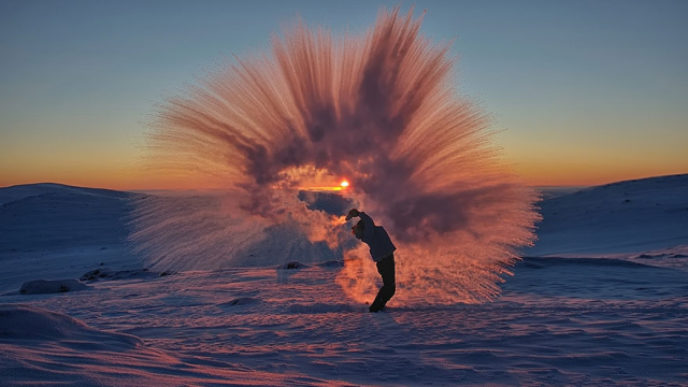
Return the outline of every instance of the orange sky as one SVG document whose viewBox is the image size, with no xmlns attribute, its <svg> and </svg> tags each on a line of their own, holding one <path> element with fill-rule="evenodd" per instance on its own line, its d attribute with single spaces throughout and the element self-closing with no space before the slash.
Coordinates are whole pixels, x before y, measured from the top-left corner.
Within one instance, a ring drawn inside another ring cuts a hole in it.
<svg viewBox="0 0 688 387">
<path fill-rule="evenodd" d="M 681 122 L 670 123 L 669 130 L 661 135 L 652 130 L 641 130 L 649 123 L 636 120 L 623 128 L 628 134 L 619 136 L 622 130 L 618 128 L 581 131 L 577 127 L 594 127 L 595 119 L 583 119 L 555 122 L 522 119 L 518 115 L 516 119 L 493 120 L 492 128 L 498 131 L 492 138 L 495 145 L 501 148 L 503 160 L 529 185 L 542 186 L 562 185 L 579 186 L 603 184 L 623 180 L 662 175 L 688 173 L 688 131 L 680 131 Z M 0 153 L 0 186 L 46 182 L 52 182 L 73 185 L 129 190 L 138 189 L 208 188 L 201 178 L 172 176 L 146 170 L 144 159 L 146 155 L 146 124 L 130 125 L 113 118 L 109 124 L 114 128 L 127 127 L 127 131 L 111 129 L 99 136 L 66 136 L 61 133 L 69 131 L 71 122 L 52 125 L 55 130 L 37 134 L 26 139 L 7 137 L 14 146 L 4 147 Z M 514 125 L 509 128 L 499 128 L 505 121 Z M 550 130 L 549 125 L 559 127 L 557 131 Z"/>
<path fill-rule="evenodd" d="M 503 158 L 528 185 L 594 185 L 629 179 L 688 172 L 688 86 L 685 3 L 619 2 L 601 8 L 595 3 L 564 2 L 483 4 L 478 2 L 467 11 L 460 2 L 435 3 L 429 8 L 421 31 L 434 43 L 454 39 L 448 55 L 458 58 L 455 72 L 458 92 L 490 116 L 495 144 L 503 149 Z M 288 23 L 300 14 L 308 24 L 329 26 L 334 31 L 363 31 L 375 19 L 379 5 L 364 1 L 357 6 L 329 4 L 294 5 L 290 2 L 277 2 L 269 14 L 259 5 L 246 4 L 245 13 L 233 12 L 233 2 L 211 3 L 201 18 L 188 20 L 189 11 L 199 9 L 195 3 L 180 3 L 161 9 L 147 2 L 138 2 L 115 12 L 100 2 L 84 8 L 81 3 L 68 2 L 58 7 L 69 20 L 55 17 L 52 3 L 16 2 L 2 14 L 8 22 L 0 24 L 3 48 L 0 95 L 0 186 L 46 182 L 120 189 L 191 188 L 203 182 L 151 174 L 142 167 L 147 131 L 159 104 L 201 78 L 238 57 L 265 52 L 280 23 Z M 154 13 L 155 21 L 140 17 Z M 332 7 L 342 7 L 342 12 L 332 12 Z"/>
<path fill-rule="evenodd" d="M 71 185 L 107 188 L 124 190 L 147 189 L 203 188 L 204 182 L 199 178 L 156 175 L 145 169 L 137 159 L 115 161 L 103 159 L 92 161 L 77 158 L 60 160 L 59 155 L 52 163 L 48 160 L 20 165 L 4 161 L 0 167 L 0 186 L 5 186 L 43 182 L 53 182 Z M 533 153 L 530 157 L 512 158 L 505 159 L 526 184 L 537 186 L 570 185 L 574 186 L 597 185 L 616 181 L 671 174 L 688 173 L 688 160 L 671 165 L 640 159 L 636 161 L 615 157 L 610 160 L 571 158 L 553 158 L 546 154 Z"/>
</svg>

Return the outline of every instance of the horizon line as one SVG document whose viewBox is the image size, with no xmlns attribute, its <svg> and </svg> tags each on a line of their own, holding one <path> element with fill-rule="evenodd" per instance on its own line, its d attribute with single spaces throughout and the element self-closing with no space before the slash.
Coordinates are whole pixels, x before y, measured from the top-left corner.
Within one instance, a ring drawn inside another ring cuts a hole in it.
<svg viewBox="0 0 688 387">
<path fill-rule="evenodd" d="M 79 188 L 98 189 L 125 192 L 143 192 L 166 191 L 219 191 L 227 189 L 227 187 L 214 187 L 192 188 L 114 188 L 99 186 L 76 185 L 56 182 L 52 181 L 38 181 L 40 182 L 13 184 L 0 187 L 2 189 L 25 186 L 52 185 L 57 185 L 66 187 Z M 684 173 L 676 173 L 655 175 L 611 181 L 599 184 L 563 184 L 559 185 L 543 184 L 525 184 L 526 186 L 537 189 L 550 188 L 585 188 L 610 185 L 618 183 L 657 178 L 664 178 L 674 176 L 688 175 L 688 171 Z"/>
</svg>

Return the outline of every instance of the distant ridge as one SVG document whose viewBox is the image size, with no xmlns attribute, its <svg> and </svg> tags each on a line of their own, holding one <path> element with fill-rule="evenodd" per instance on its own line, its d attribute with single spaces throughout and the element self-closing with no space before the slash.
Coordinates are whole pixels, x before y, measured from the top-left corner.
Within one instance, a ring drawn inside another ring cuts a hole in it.
<svg viewBox="0 0 688 387">
<path fill-rule="evenodd" d="M 688 173 L 683 174 L 674 174 L 654 176 L 642 178 L 623 180 L 604 184 L 594 187 L 605 187 L 618 185 L 625 184 L 645 182 L 656 181 L 665 181 L 675 179 L 679 179 L 688 180 Z"/>
<path fill-rule="evenodd" d="M 126 197 L 133 194 L 127 191 L 123 191 L 101 188 L 95 188 L 74 186 L 56 183 L 47 183 L 42 183 L 15 185 L 0 188 L 0 205 L 13 201 L 22 199 L 27 197 L 59 192 L 79 192 L 84 194 L 101 195 L 119 197 Z"/>
<path fill-rule="evenodd" d="M 619 181 L 588 187 L 582 187 L 578 190 L 568 194 L 575 194 L 582 191 L 586 191 L 602 189 L 615 189 L 619 188 L 632 189 L 644 189 L 659 185 L 667 186 L 670 185 L 688 185 L 688 174 L 673 174 L 669 175 L 665 175 Z"/>
<path fill-rule="evenodd" d="M 14 254 L 26 252 L 44 252 L 84 246 L 104 246 L 120 245 L 125 242 L 129 231 L 127 223 L 131 208 L 130 199 L 143 195 L 129 192 L 98 188 L 79 187 L 53 183 L 39 183 L 0 188 L 0 259 L 5 254 Z"/>
<path fill-rule="evenodd" d="M 675 246 L 688 243 L 688 174 L 677 174 L 616 182 L 584 189 L 564 195 L 543 200 L 540 204 L 543 220 L 538 226 L 538 240 L 533 248 L 523 250 L 525 255 L 547 255 L 620 252 L 631 252 Z"/>
</svg>

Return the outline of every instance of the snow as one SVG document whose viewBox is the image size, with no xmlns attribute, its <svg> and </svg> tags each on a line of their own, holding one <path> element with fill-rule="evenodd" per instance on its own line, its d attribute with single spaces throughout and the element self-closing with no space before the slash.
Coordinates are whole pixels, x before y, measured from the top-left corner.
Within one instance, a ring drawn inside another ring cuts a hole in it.
<svg viewBox="0 0 688 387">
<path fill-rule="evenodd" d="M 16 341 L 27 343 L 24 341 L 42 341 L 69 340 L 74 343 L 80 341 L 84 343 L 94 342 L 90 344 L 100 343 L 105 347 L 111 349 L 121 347 L 134 347 L 141 344 L 140 340 L 134 336 L 118 333 L 102 332 L 88 326 L 82 322 L 66 315 L 29 305 L 16 304 L 0 305 L 0 314 L 2 318 L 0 328 L 2 340 L 11 342 Z"/>
<path fill-rule="evenodd" d="M 0 294 L 10 291 L 17 291 L 21 284 L 27 281 L 43 278 L 78 278 L 88 270 L 92 270 L 102 264 L 115 263 L 119 269 L 141 269 L 142 264 L 138 258 L 130 254 L 126 239 L 129 232 L 128 221 L 131 199 L 141 196 L 137 194 L 100 189 L 73 187 L 56 184 L 37 184 L 0 188 L 0 263 L 3 269 L 0 285 Z"/>
<path fill-rule="evenodd" d="M 514 269 L 514 276 L 505 278 L 502 295 L 493 303 L 411 307 L 395 304 L 393 298 L 385 312 L 368 314 L 366 305 L 350 301 L 334 280 L 343 263 L 329 258 L 306 264 L 288 261 L 260 267 L 235 267 L 222 270 L 161 273 L 145 270 L 126 244 L 127 195 L 70 187 L 46 185 L 0 188 L 0 229 L 12 231 L 0 241 L 0 347 L 0 385 L 54 384 L 127 386 L 146 385 L 666 385 L 685 385 L 688 375 L 688 245 L 686 238 L 688 205 L 687 175 L 600 186 L 552 197 L 541 203 L 545 217 L 539 232 L 540 241 Z M 39 278 L 82 278 L 90 290 L 52 294 L 18 294 L 21 283 Z M 69 230 L 60 231 L 61 221 L 85 232 L 71 241 Z M 33 236 L 40 230 L 55 230 L 46 234 L 54 243 L 43 243 Z M 15 217 L 22 217 L 21 228 L 12 228 Z M 75 206 L 81 200 L 91 206 Z"/>
<path fill-rule="evenodd" d="M 622 182 L 584 189 L 561 196 L 556 196 L 542 202 L 540 206 L 543 220 L 538 226 L 538 240 L 533 248 L 524 250 L 524 255 L 569 255 L 613 253 L 629 253 L 688 244 L 688 174 L 666 176 Z"/>
</svg>

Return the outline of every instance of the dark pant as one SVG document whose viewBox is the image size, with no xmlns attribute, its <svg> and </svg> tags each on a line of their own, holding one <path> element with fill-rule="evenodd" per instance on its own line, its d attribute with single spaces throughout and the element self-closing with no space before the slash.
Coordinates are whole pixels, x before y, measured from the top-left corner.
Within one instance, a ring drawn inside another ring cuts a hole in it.
<svg viewBox="0 0 688 387">
<path fill-rule="evenodd" d="M 393 254 L 388 255 L 390 256 L 384 258 L 376 263 L 377 269 L 383 280 L 383 285 L 369 309 L 372 312 L 376 312 L 382 309 L 389 300 L 394 294 L 396 289 L 395 282 L 395 266 Z"/>
</svg>

